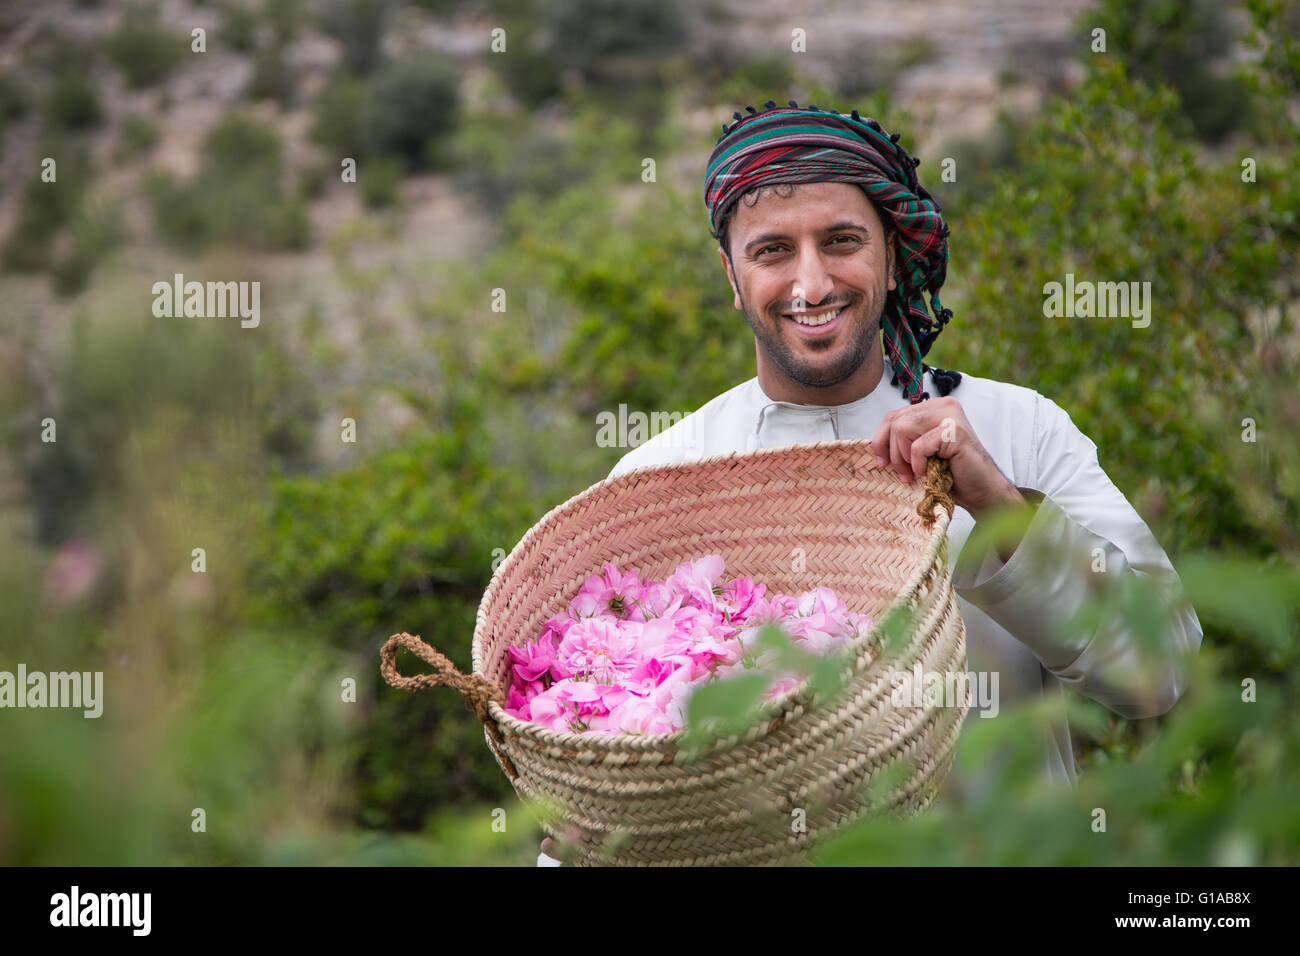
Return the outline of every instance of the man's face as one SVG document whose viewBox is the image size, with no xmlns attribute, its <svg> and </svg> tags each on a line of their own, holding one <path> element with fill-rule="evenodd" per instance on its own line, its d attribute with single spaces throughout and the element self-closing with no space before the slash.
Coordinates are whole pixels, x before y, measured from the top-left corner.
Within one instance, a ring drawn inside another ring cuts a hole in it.
<svg viewBox="0 0 1300 956">
<path fill-rule="evenodd" d="M 756 338 L 760 375 L 774 376 L 780 390 L 808 403 L 839 404 L 845 397 L 821 402 L 844 390 L 834 386 L 872 389 L 883 367 L 877 361 L 880 321 L 888 290 L 896 288 L 881 219 L 860 187 L 847 183 L 797 184 L 788 199 L 770 190 L 762 192 L 753 206 L 741 199 L 729 227 L 730 259 L 718 249 L 739 309 L 743 310 Z M 863 382 L 848 382 L 856 372 Z"/>
</svg>

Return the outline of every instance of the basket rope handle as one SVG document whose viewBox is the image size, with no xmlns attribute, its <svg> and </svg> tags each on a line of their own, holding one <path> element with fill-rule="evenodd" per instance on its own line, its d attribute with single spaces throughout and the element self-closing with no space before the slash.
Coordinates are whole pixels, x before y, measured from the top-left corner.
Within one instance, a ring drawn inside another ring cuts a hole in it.
<svg viewBox="0 0 1300 956">
<path fill-rule="evenodd" d="M 504 707 L 506 698 L 500 689 L 480 675 L 461 673 L 450 660 L 416 635 L 403 632 L 390 636 L 381 649 L 381 673 L 389 685 L 400 690 L 411 692 L 438 687 L 450 687 L 463 696 L 481 722 L 492 728 L 495 722 L 489 713 L 489 703 L 496 702 Z M 396 665 L 396 650 L 403 647 L 436 668 L 435 673 L 406 676 L 399 672 Z"/>
<path fill-rule="evenodd" d="M 928 458 L 925 477 L 925 495 L 917 510 L 927 528 L 934 525 L 934 509 L 937 503 L 943 505 L 952 516 L 956 506 L 951 493 L 953 481 L 950 465 L 946 459 L 935 457 Z"/>
</svg>

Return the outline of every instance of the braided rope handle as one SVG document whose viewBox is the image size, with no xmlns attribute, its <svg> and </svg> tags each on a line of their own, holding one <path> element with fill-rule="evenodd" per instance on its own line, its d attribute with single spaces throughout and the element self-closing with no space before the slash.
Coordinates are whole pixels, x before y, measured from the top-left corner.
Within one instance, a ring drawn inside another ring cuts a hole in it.
<svg viewBox="0 0 1300 956">
<path fill-rule="evenodd" d="M 934 525 L 934 509 L 937 503 L 943 505 L 951 516 L 954 512 L 956 505 L 951 493 L 953 485 L 953 479 L 950 466 L 947 460 L 936 456 L 928 459 L 925 476 L 925 496 L 916 510 L 928 529 Z"/>
<path fill-rule="evenodd" d="M 450 660 L 416 635 L 403 632 L 390 636 L 381 649 L 381 673 L 389 685 L 400 690 L 411 692 L 439 687 L 451 687 L 463 696 L 481 722 L 491 727 L 494 723 L 489 711 L 489 704 L 495 702 L 503 706 L 507 703 L 505 696 L 499 688 L 479 675 L 461 673 Z M 433 674 L 401 675 L 396 666 L 397 648 L 404 648 L 433 666 L 435 670 Z"/>
<path fill-rule="evenodd" d="M 505 707 L 506 697 L 498 687 L 479 675 L 461 673 L 450 660 L 416 635 L 403 632 L 390 636 L 381 649 L 381 673 L 388 684 L 397 689 L 410 692 L 439 687 L 450 687 L 462 695 L 499 749 L 497 755 L 502 768 L 513 783 L 518 777 L 518 771 L 504 748 L 505 744 L 501 731 L 488 708 L 493 701 Z M 396 665 L 397 650 L 403 647 L 433 666 L 436 673 L 405 676 L 399 672 Z"/>
</svg>

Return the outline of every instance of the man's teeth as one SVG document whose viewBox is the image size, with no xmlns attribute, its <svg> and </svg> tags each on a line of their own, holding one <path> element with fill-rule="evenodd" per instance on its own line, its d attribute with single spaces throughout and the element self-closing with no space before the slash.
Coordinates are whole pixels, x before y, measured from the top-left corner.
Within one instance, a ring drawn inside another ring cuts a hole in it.
<svg viewBox="0 0 1300 956">
<path fill-rule="evenodd" d="M 842 311 L 842 307 L 831 312 L 815 316 L 795 314 L 791 317 L 801 324 L 814 327 L 824 325 L 832 320 Z"/>
</svg>

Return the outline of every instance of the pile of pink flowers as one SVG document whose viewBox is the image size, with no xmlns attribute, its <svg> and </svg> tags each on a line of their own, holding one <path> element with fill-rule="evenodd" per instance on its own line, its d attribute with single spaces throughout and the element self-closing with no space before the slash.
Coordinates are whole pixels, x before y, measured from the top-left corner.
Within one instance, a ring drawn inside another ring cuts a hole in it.
<svg viewBox="0 0 1300 956">
<path fill-rule="evenodd" d="M 567 611 L 547 621 L 540 636 L 522 647 L 510 647 L 514 676 L 506 707 L 507 714 L 562 732 L 649 734 L 676 732 L 684 727 L 686 702 L 692 693 L 708 680 L 772 662 L 770 651 L 757 651 L 754 640 L 762 625 L 775 624 L 804 650 L 823 656 L 844 647 L 871 627 L 871 618 L 850 611 L 830 588 L 819 587 L 795 597 L 767 593 L 767 587 L 745 576 L 720 585 L 725 561 L 713 555 L 680 564 L 665 581 L 642 582 L 635 571 L 621 572 L 612 562 L 604 565 L 602 574 L 589 576 Z M 800 684 L 802 676 L 787 671 L 775 673 L 764 699 L 770 699 Z"/>
</svg>

